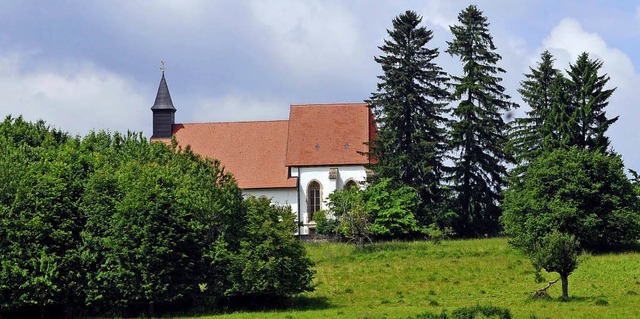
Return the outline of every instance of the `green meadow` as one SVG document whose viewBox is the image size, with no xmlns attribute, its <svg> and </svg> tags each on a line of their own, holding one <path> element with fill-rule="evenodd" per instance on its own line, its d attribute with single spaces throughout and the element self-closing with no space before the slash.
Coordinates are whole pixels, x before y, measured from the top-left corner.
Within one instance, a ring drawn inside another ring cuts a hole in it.
<svg viewBox="0 0 640 319">
<path fill-rule="evenodd" d="M 561 289 L 559 282 L 548 289 L 551 299 L 531 299 L 530 294 L 560 276 L 554 273 L 542 273 L 545 282 L 536 282 L 535 272 L 525 255 L 509 247 L 506 238 L 445 241 L 438 245 L 426 241 L 377 243 L 369 245 L 364 251 L 357 251 L 354 246 L 341 243 L 313 243 L 305 247 L 316 264 L 316 291 L 297 298 L 286 310 L 258 312 L 242 312 L 200 317 L 218 319 L 265 318 L 413 318 L 422 313 L 429 312 L 433 313 L 450 312 L 456 308 L 480 305 L 508 308 L 514 318 L 640 318 L 640 253 L 636 252 L 582 256 L 578 268 L 569 278 L 569 301 L 560 301 Z"/>
</svg>

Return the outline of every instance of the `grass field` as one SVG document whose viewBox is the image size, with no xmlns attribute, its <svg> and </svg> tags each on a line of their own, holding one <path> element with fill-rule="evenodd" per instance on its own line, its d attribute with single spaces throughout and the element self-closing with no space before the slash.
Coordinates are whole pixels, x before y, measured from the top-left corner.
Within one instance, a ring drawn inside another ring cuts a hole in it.
<svg viewBox="0 0 640 319">
<path fill-rule="evenodd" d="M 525 256 L 509 247 L 505 238 L 493 239 L 446 241 L 439 245 L 428 242 L 390 242 L 370 245 L 366 251 L 356 251 L 353 246 L 340 243 L 307 244 L 307 251 L 316 263 L 316 291 L 299 298 L 293 309 L 280 311 L 235 313 L 205 317 L 218 319 L 257 318 L 405 318 L 426 312 L 439 313 L 444 310 L 450 311 L 460 307 L 479 305 L 491 305 L 510 309 L 514 318 L 530 318 L 533 314 L 538 318 L 640 318 L 640 256 L 639 252 L 601 255 L 583 255 L 577 270 L 569 277 L 570 301 L 560 301 L 561 288 L 559 282 L 548 290 L 552 298 L 548 300 L 530 300 L 529 294 L 547 283 L 536 283 L 534 270 Z M 542 273 L 546 281 L 559 278 L 556 273 Z"/>
</svg>

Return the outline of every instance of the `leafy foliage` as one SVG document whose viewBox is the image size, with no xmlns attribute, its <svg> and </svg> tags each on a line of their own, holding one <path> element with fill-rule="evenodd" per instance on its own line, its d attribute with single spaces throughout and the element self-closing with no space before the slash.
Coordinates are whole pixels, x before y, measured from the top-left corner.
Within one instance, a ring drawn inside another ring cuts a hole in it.
<svg viewBox="0 0 640 319">
<path fill-rule="evenodd" d="M 363 249 L 366 240 L 372 241 L 370 237 L 372 235 L 371 214 L 364 209 L 363 191 L 355 187 L 350 187 L 333 193 L 329 195 L 329 209 L 333 216 L 338 221 L 338 225 L 337 229 L 339 233 L 357 244 L 358 248 Z"/>
<path fill-rule="evenodd" d="M 337 234 L 339 225 L 338 221 L 330 215 L 328 211 L 324 210 L 319 210 L 314 213 L 313 218 L 316 224 L 316 233 L 324 235 Z"/>
<path fill-rule="evenodd" d="M 452 84 L 454 91 L 450 97 L 459 103 L 453 110 L 454 121 L 451 125 L 451 138 L 450 143 L 453 154 L 453 168 L 449 178 L 457 197 L 454 205 L 458 218 L 454 227 L 461 236 L 476 236 L 488 234 L 496 234 L 499 228 L 498 219 L 501 213 L 498 202 L 501 198 L 500 192 L 505 185 L 504 177 L 507 171 L 505 163 L 513 161 L 511 155 L 505 151 L 507 126 L 501 115 L 517 106 L 509 101 L 510 97 L 504 93 L 505 89 L 500 83 L 502 79 L 498 76 L 506 71 L 495 65 L 501 60 L 489 31 L 487 19 L 476 6 L 470 5 L 458 15 L 459 25 L 449 27 L 455 39 L 448 43 L 447 53 L 458 57 L 463 64 L 463 76 L 452 76 Z"/>
<path fill-rule="evenodd" d="M 560 274 L 562 283 L 562 296 L 568 298 L 568 276 L 577 268 L 578 264 L 579 243 L 575 238 L 575 236 L 562 233 L 555 230 L 544 236 L 535 246 L 532 252 L 530 252 L 530 257 L 534 266 L 539 269 L 543 268 L 548 272 L 556 272 Z"/>
<path fill-rule="evenodd" d="M 183 150 L 163 143 L 150 143 L 140 134 L 92 133 L 84 138 L 74 138 L 49 128 L 42 122 L 33 124 L 8 116 L 0 126 L 0 246 L 0 310 L 20 314 L 35 308 L 42 314 L 57 309 L 75 315 L 87 316 L 86 310 L 112 312 L 130 311 L 153 313 L 155 306 L 172 306 L 207 300 L 214 302 L 224 295 L 253 294 L 287 296 L 310 290 L 313 273 L 303 248 L 293 238 L 293 216 L 289 210 L 271 207 L 268 202 L 243 201 L 242 194 L 234 179 L 222 169 L 219 162 L 200 158 L 188 149 Z"/>
<path fill-rule="evenodd" d="M 305 256 L 305 250 L 301 243 L 291 235 L 297 228 L 290 207 L 280 207 L 271 205 L 270 200 L 262 198 L 248 197 L 244 203 L 247 213 L 247 219 L 246 234 L 241 241 L 241 247 L 239 253 L 234 258 L 233 286 L 225 292 L 225 295 L 287 296 L 313 290 L 311 283 L 314 273 L 310 268 L 314 265 L 309 258 Z"/>
<path fill-rule="evenodd" d="M 622 160 L 618 157 L 585 150 L 574 147 L 569 150 L 558 150 L 543 154 L 530 165 L 526 172 L 527 177 L 523 182 L 506 190 L 503 205 L 504 213 L 502 220 L 506 233 L 513 236 L 512 244 L 526 252 L 533 251 L 537 243 L 548 234 L 555 230 L 574 236 L 582 248 L 590 250 L 605 250 L 637 240 L 640 236 L 640 219 L 638 198 L 633 186 L 624 173 Z"/>
<path fill-rule="evenodd" d="M 369 103 L 375 115 L 378 126 L 378 134 L 371 146 L 371 155 L 377 159 L 377 164 L 373 166 L 375 172 L 374 184 L 381 179 L 390 179 L 397 183 L 396 188 L 407 186 L 413 187 L 417 192 L 419 201 L 416 217 L 423 223 L 435 222 L 438 215 L 433 213 L 443 208 L 445 196 L 441 181 L 445 168 L 444 163 L 447 139 L 446 128 L 447 98 L 449 94 L 445 88 L 448 81 L 447 74 L 433 61 L 438 55 L 438 50 L 426 48 L 432 37 L 432 31 L 420 26 L 422 18 L 412 11 L 408 11 L 393 19 L 393 29 L 388 30 L 389 39 L 385 39 L 384 44 L 379 48 L 384 54 L 374 59 L 381 66 L 383 71 L 376 92 L 372 94 Z"/>
<path fill-rule="evenodd" d="M 370 235 L 374 235 L 385 238 L 397 237 L 412 234 L 420 231 L 418 220 L 413 213 L 418 205 L 418 195 L 412 187 L 404 186 L 396 189 L 390 178 L 382 178 L 376 184 L 370 185 L 365 191 L 354 187 L 335 192 L 329 196 L 329 210 L 338 222 L 338 229 L 341 234 L 360 243 L 360 239 L 367 239 Z"/>
<path fill-rule="evenodd" d="M 403 186 L 395 189 L 391 179 L 386 178 L 380 180 L 375 184 L 369 186 L 363 193 L 364 205 L 364 210 L 371 214 L 373 222 L 372 227 L 372 232 L 378 236 L 391 237 L 406 235 L 419 231 L 419 224 L 417 219 L 413 212 L 416 211 L 419 202 L 417 193 L 414 188 L 407 186 Z"/>
</svg>

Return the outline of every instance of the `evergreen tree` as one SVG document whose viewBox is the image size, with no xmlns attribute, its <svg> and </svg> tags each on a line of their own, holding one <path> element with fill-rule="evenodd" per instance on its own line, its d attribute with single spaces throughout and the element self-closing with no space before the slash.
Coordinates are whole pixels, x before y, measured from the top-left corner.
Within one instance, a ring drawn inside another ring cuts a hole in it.
<svg viewBox="0 0 640 319">
<path fill-rule="evenodd" d="M 509 149 L 514 155 L 516 162 L 519 166 L 515 171 L 520 171 L 543 151 L 544 140 L 548 137 L 552 138 L 555 128 L 550 126 L 549 115 L 554 107 L 563 103 L 558 88 L 563 88 L 564 78 L 559 70 L 553 66 L 554 59 L 549 51 L 544 51 L 541 55 L 541 60 L 537 65 L 536 69 L 530 67 L 530 73 L 525 75 L 525 80 L 521 82 L 521 88 L 517 91 L 521 94 L 523 101 L 532 109 L 526 112 L 526 117 L 516 119 L 511 123 L 509 131 Z"/>
<path fill-rule="evenodd" d="M 604 109 L 609 103 L 608 100 L 616 89 L 604 89 L 610 78 L 607 74 L 601 75 L 598 74 L 603 62 L 599 60 L 590 59 L 588 54 L 585 52 L 580 55 L 575 63 L 571 65 L 568 71 L 568 91 L 570 95 L 569 107 L 574 112 L 573 120 L 577 129 L 573 133 L 571 141 L 573 145 L 587 149 L 605 152 L 609 150 L 610 142 L 609 138 L 604 135 L 609 126 L 617 121 L 618 117 L 607 119 Z"/>
<path fill-rule="evenodd" d="M 463 63 L 463 76 L 452 76 L 454 91 L 451 98 L 460 102 L 452 112 L 456 119 L 451 126 L 451 143 L 454 165 L 450 179 L 457 193 L 455 207 L 459 217 L 455 230 L 464 236 L 473 236 L 498 233 L 500 210 L 497 204 L 501 197 L 500 192 L 505 183 L 504 178 L 506 171 L 505 163 L 513 160 L 505 149 L 507 125 L 502 118 L 502 112 L 507 112 L 518 105 L 510 102 L 498 75 L 506 72 L 495 64 L 502 58 L 497 52 L 489 31 L 487 19 L 476 6 L 470 5 L 458 15 L 459 25 L 450 27 L 455 39 L 448 43 L 447 53 L 458 57 Z"/>
<path fill-rule="evenodd" d="M 425 47 L 432 38 L 432 31 L 420 26 L 422 18 L 414 12 L 408 11 L 393 19 L 393 29 L 388 31 L 389 37 L 380 48 L 384 55 L 374 58 L 382 67 L 384 74 L 379 77 L 380 81 L 376 93 L 372 93 L 369 103 L 375 115 L 379 130 L 378 135 L 371 145 L 371 155 L 377 158 L 378 163 L 374 167 L 376 179 L 389 178 L 399 183 L 394 187 L 411 186 L 417 190 L 421 204 L 420 212 L 435 211 L 443 202 L 441 182 L 444 169 L 443 163 L 446 150 L 446 100 L 449 94 L 445 88 L 448 81 L 446 73 L 433 61 L 438 55 L 438 50 Z M 436 218 L 420 214 L 424 222 Z"/>
<path fill-rule="evenodd" d="M 523 81 L 520 91 L 524 101 L 532 107 L 526 118 L 516 119 L 510 133 L 510 149 L 516 153 L 517 164 L 526 164 L 545 151 L 552 151 L 559 148 L 568 149 L 573 146 L 580 148 L 605 152 L 609 151 L 610 141 L 605 135 L 610 125 L 616 122 L 618 117 L 608 119 L 604 110 L 615 89 L 604 89 L 610 77 L 598 74 L 603 62 L 590 59 L 587 53 L 580 54 L 575 64 L 571 64 L 566 77 L 553 67 L 553 58 L 546 50 L 542 55 L 542 60 L 538 65 L 538 69 L 531 69 L 532 74 L 526 74 L 527 80 Z M 524 168 L 519 168 L 515 171 L 524 171 Z"/>
</svg>

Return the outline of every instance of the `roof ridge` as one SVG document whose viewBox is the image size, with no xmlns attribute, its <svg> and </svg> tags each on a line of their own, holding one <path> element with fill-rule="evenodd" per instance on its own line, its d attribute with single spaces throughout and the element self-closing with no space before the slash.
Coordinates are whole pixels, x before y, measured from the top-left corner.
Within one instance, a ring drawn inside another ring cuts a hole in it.
<svg viewBox="0 0 640 319">
<path fill-rule="evenodd" d="M 256 120 L 250 121 L 252 120 L 244 121 L 231 121 L 209 122 L 189 122 L 177 123 L 174 125 L 200 125 L 221 124 L 226 124 L 247 123 L 264 123 L 285 122 L 289 122 L 288 118 L 287 120 Z"/>
<path fill-rule="evenodd" d="M 331 106 L 350 105 L 367 105 L 368 103 L 364 102 L 346 102 L 326 103 L 316 103 L 296 104 L 292 104 L 289 106 L 294 107 L 315 106 Z"/>
</svg>

